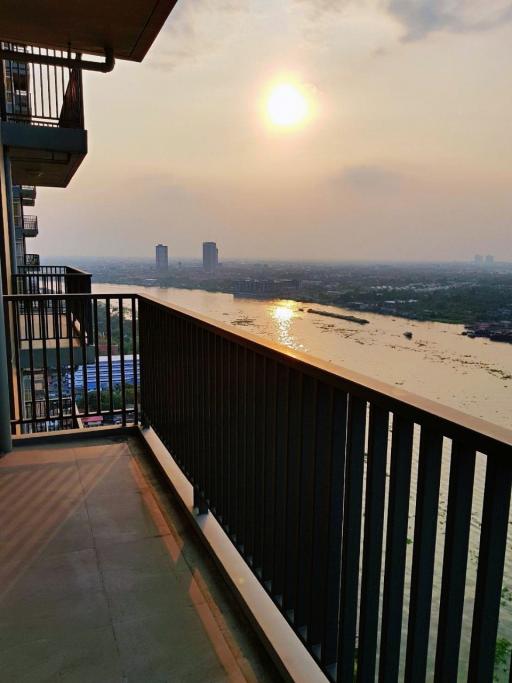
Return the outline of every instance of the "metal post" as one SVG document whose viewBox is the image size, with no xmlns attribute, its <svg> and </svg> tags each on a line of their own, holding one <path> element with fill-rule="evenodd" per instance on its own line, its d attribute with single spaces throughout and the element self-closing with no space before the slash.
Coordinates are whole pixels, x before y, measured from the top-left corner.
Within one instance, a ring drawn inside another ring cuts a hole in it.
<svg viewBox="0 0 512 683">
<path fill-rule="evenodd" d="M 208 513 L 208 506 L 205 500 L 196 487 L 194 487 L 193 494 L 193 504 L 194 510 L 197 515 L 203 515 Z"/>
<path fill-rule="evenodd" d="M 8 370 L 6 329 L 5 325 L 3 299 L 2 281 L 0 276 L 0 376 L 0 455 L 12 451 L 12 441 L 10 425 L 10 410 Z"/>
<path fill-rule="evenodd" d="M 9 370 L 7 356 L 7 336 L 5 322 L 3 299 L 3 275 L 2 270 L 6 267 L 6 263 L 0 257 L 0 454 L 9 452 L 12 448 L 12 442 L 10 424 L 10 403 L 9 380 Z M 6 197 L 6 193 L 1 190 L 5 190 L 5 168 L 0 162 L 0 231 L 3 227 L 3 221 L 6 217 L 6 213 L 2 211 L 2 199 Z M 5 231 L 1 233 L 5 237 Z M 7 270 L 6 275 L 10 276 Z M 3 80 L 0 76 L 0 81 Z"/>
<path fill-rule="evenodd" d="M 16 237 L 13 204 L 13 191 L 11 170 L 11 166 L 9 156 L 7 151 L 4 147 L 4 165 L 6 192 L 6 198 L 8 222 L 9 244 L 11 267 L 12 274 L 17 274 Z M 22 201 L 21 194 L 20 196 L 20 204 Z M 21 214 L 23 218 L 23 212 Z"/>
</svg>

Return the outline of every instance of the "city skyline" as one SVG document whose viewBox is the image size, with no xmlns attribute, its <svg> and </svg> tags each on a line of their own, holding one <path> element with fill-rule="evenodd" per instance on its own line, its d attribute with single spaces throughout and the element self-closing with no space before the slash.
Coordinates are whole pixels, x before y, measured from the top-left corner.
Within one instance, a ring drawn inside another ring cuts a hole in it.
<svg viewBox="0 0 512 683">
<path fill-rule="evenodd" d="M 48 227 L 38 240 L 42 256 L 73 254 L 76 236 L 84 229 L 89 236 L 83 254 L 151 255 L 147 242 L 173 241 L 173 253 L 186 257 L 196 255 L 196 245 L 212 235 L 225 245 L 224 258 L 260 258 L 380 260 L 468 260 L 482 251 L 498 254 L 505 260 L 512 260 L 511 227 L 512 96 L 507 76 L 511 61 L 512 25 L 502 2 L 440 2 L 428 17 L 418 2 L 406 12 L 401 3 L 316 2 L 312 0 L 292 0 L 282 3 L 231 0 L 220 4 L 205 1 L 178 4 L 172 21 L 165 27 L 140 75 L 135 65 L 119 64 L 109 79 L 86 76 L 86 123 L 91 128 L 89 156 L 68 192 L 42 189 L 38 201 L 40 220 Z M 264 109 L 270 87 L 279 79 L 299 83 L 313 110 L 308 124 L 290 132 L 269 125 Z M 93 200 L 102 203 L 102 212 L 89 210 Z M 115 113 L 112 117 L 101 116 L 105 108 Z"/>
</svg>

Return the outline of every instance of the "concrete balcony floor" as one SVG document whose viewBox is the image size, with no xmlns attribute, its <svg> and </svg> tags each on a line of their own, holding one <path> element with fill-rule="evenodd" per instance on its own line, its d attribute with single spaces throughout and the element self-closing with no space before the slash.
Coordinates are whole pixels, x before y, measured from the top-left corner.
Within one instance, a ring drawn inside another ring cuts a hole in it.
<svg viewBox="0 0 512 683">
<path fill-rule="evenodd" d="M 171 492 L 135 436 L 18 447 L 0 461 L 0 680 L 13 682 L 76 681 L 81 683 L 166 682 L 276 681 L 281 680 L 211 561 L 180 512 Z"/>
</svg>

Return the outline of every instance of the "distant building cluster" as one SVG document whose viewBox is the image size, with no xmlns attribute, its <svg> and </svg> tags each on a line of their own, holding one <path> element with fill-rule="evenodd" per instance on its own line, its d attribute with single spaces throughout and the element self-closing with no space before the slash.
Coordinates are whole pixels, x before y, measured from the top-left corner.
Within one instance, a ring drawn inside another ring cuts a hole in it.
<svg viewBox="0 0 512 683">
<path fill-rule="evenodd" d="M 489 255 L 484 256 L 480 254 L 476 254 L 474 258 L 474 263 L 479 266 L 490 266 L 494 265 L 494 256 L 489 254 Z"/>
<path fill-rule="evenodd" d="M 219 264 L 218 253 L 218 249 L 215 242 L 203 242 L 202 249 L 202 259 L 203 269 L 207 272 L 211 273 L 215 272 Z M 155 260 L 157 272 L 162 273 L 167 272 L 169 267 L 168 254 L 168 245 L 157 244 L 155 248 Z M 178 263 L 179 267 L 181 267 L 181 262 Z"/>
</svg>

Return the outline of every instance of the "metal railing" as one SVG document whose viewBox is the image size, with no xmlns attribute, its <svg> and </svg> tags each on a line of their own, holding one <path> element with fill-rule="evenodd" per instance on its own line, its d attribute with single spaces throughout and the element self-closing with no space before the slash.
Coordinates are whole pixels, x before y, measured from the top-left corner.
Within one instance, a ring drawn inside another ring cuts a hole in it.
<svg viewBox="0 0 512 683">
<path fill-rule="evenodd" d="M 74 294 L 64 295 L 42 295 L 16 295 L 4 297 L 5 316 L 11 341 L 11 358 L 15 377 L 11 389 L 12 429 L 14 434 L 20 426 L 28 426 L 33 431 L 39 431 L 36 426 L 47 421 L 101 416 L 106 422 L 138 423 L 138 403 L 139 370 L 138 365 L 137 296 L 131 295 L 118 297 Z M 22 362 L 22 353 L 29 360 Z"/>
<path fill-rule="evenodd" d="M 24 261 L 22 265 L 34 268 L 35 267 L 39 268 L 40 266 L 40 254 L 26 253 L 24 255 L 23 261 Z"/>
<path fill-rule="evenodd" d="M 37 215 L 31 215 L 23 214 L 23 221 L 22 225 L 23 229 L 23 237 L 30 238 L 37 237 L 38 233 L 38 219 Z"/>
<path fill-rule="evenodd" d="M 91 274 L 82 270 L 68 266 L 44 266 L 27 263 L 23 266 L 19 266 L 17 273 L 13 275 L 13 290 L 18 294 L 87 294 L 91 292 Z"/>
<path fill-rule="evenodd" d="M 91 387 L 82 415 L 103 414 L 93 410 L 92 396 L 101 404 L 100 336 L 107 342 L 105 412 L 114 415 L 115 373 L 122 364 L 118 389 L 122 422 L 138 422 L 138 402 L 128 405 L 126 367 L 131 364 L 135 397 L 139 392 L 142 424 L 153 427 L 194 487 L 196 504 L 202 512 L 210 510 L 306 648 L 332 682 L 421 681 L 493 681 L 503 585 L 512 580 L 510 561 L 504 583 L 505 554 L 512 552 L 509 535 L 512 470 L 512 432 L 356 374 L 288 350 L 144 296 L 95 294 L 76 298 L 93 307 L 95 360 L 87 365 L 85 340 L 76 359 L 70 353 L 66 369 L 56 371 L 61 383 L 67 371 L 74 382 L 69 395 L 77 400 L 77 385 Z M 23 300 L 28 297 L 5 297 L 7 309 Z M 113 345 L 119 342 L 119 360 L 114 359 Z M 511 652 L 505 654 L 508 678 Z"/>
<path fill-rule="evenodd" d="M 434 675 L 436 681 L 457 681 L 462 633 L 468 645 L 460 667 L 468 666 L 469 681 L 492 681 L 507 537 L 512 469 L 512 436 L 509 432 L 381 384 L 291 352 L 141 296 L 139 303 L 142 418 L 156 431 L 195 488 L 199 505 L 210 509 L 313 657 L 332 681 L 394 681 L 400 677 L 416 683 Z M 466 576 L 477 451 L 483 464 L 485 475 L 473 615 L 463 620 L 465 594 L 472 592 Z M 436 556 L 436 537 L 443 494 L 447 496 L 444 551 Z M 449 474 L 443 484 L 440 475 L 449 465 Z M 441 586 L 434 596 L 434 577 Z"/>
<path fill-rule="evenodd" d="M 34 206 L 37 194 L 37 190 L 35 186 L 22 185 L 20 189 L 20 193 L 22 201 L 25 206 Z"/>
<path fill-rule="evenodd" d="M 0 100 L 1 116 L 2 120 L 41 126 L 84 128 L 83 107 L 82 78 L 80 67 L 80 56 L 72 53 L 31 46 L 4 43 L 5 47 L 20 54 L 20 61 L 10 60 L 3 60 L 3 78 L 0 78 Z M 73 68 L 36 63 L 39 56 L 76 58 L 77 66 Z"/>
<path fill-rule="evenodd" d="M 73 299 L 58 299 L 45 301 L 40 299 L 21 301 L 17 304 L 18 312 L 21 317 L 19 331 L 22 340 L 27 341 L 30 336 L 39 340 L 46 335 L 49 339 L 62 338 L 67 338 L 68 332 L 66 317 L 68 306 L 72 322 L 71 333 L 76 336 L 76 326 L 84 329 L 88 339 L 92 338 L 92 314 L 90 306 L 82 306 L 81 300 Z M 20 295 L 65 294 L 91 294 L 91 274 L 76 268 L 68 266 L 18 266 L 18 272 L 12 276 L 13 280 L 13 291 Z"/>
</svg>

